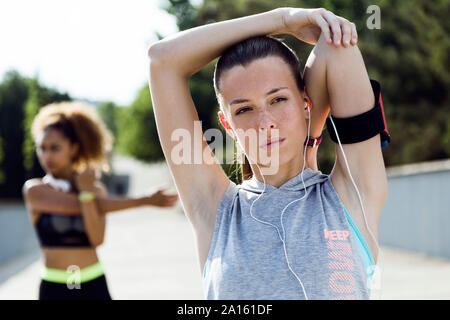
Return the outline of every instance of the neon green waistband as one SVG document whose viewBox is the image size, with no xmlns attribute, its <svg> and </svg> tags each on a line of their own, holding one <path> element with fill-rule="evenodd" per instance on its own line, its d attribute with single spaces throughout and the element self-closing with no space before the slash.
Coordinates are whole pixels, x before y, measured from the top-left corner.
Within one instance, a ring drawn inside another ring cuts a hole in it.
<svg viewBox="0 0 450 320">
<path fill-rule="evenodd" d="M 100 262 L 81 269 L 76 266 L 77 265 L 69 266 L 67 270 L 61 269 L 57 269 L 45 267 L 42 269 L 41 274 L 42 279 L 47 281 L 66 284 L 69 283 L 81 283 L 89 281 L 94 279 L 104 274 L 103 268 Z"/>
</svg>

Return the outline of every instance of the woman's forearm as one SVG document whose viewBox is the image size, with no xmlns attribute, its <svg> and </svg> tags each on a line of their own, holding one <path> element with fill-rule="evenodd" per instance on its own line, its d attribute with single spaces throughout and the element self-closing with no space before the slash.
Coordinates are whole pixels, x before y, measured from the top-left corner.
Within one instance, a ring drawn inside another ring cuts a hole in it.
<svg viewBox="0 0 450 320">
<path fill-rule="evenodd" d="M 102 243 L 104 238 L 105 224 L 106 223 L 104 214 L 101 213 L 98 208 L 97 201 L 93 200 L 88 202 L 80 202 L 80 208 L 87 234 L 90 241 L 93 245 L 98 245 Z M 94 192 L 94 190 L 84 190 L 87 191 Z"/>
<path fill-rule="evenodd" d="M 81 212 L 81 206 L 76 193 L 68 193 L 45 186 L 39 186 L 26 194 L 26 204 L 32 209 L 38 212 L 45 212 L 58 214 L 75 215 L 79 215 Z M 99 212 L 103 214 L 116 211 L 128 209 L 144 205 L 152 205 L 148 197 L 132 198 L 121 197 L 99 196 L 98 194 L 96 200 Z"/>
<path fill-rule="evenodd" d="M 183 31 L 159 41 L 150 47 L 149 51 L 149 55 L 151 62 L 167 66 L 174 67 L 182 74 L 188 77 L 195 73 L 211 61 L 220 55 L 228 47 L 240 41 L 253 36 L 273 34 L 279 33 L 284 27 L 283 15 L 285 8 L 279 8 L 267 12 L 226 21 L 213 23 Z"/>
<path fill-rule="evenodd" d="M 148 200 L 149 199 L 144 197 L 136 198 L 127 198 L 115 197 L 101 198 L 101 197 L 96 200 L 101 213 L 105 214 L 117 211 L 133 208 L 145 205 L 151 205 Z"/>
</svg>

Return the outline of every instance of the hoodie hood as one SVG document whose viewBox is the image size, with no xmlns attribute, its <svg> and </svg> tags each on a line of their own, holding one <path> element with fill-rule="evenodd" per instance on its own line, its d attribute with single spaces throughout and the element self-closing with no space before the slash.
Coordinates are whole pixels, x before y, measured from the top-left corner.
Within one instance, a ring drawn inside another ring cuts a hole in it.
<svg viewBox="0 0 450 320">
<path fill-rule="evenodd" d="M 309 168 L 305 169 L 292 178 L 288 180 L 278 188 L 269 184 L 265 184 L 265 183 L 256 179 L 255 176 L 248 180 L 243 181 L 241 185 L 239 185 L 240 188 L 249 191 L 259 194 L 263 193 L 269 193 L 277 190 L 292 191 L 298 192 L 312 185 L 319 183 L 325 182 L 329 177 L 328 175 L 324 174 L 320 171 L 315 171 Z M 303 181 L 302 178 L 302 172 L 303 174 Z"/>
</svg>

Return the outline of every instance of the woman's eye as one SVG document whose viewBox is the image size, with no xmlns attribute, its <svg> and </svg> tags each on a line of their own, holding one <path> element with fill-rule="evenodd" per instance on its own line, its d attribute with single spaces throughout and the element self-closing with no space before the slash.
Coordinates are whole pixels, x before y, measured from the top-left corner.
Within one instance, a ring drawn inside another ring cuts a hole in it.
<svg viewBox="0 0 450 320">
<path fill-rule="evenodd" d="M 288 100 L 287 99 L 283 97 L 278 97 L 274 99 L 273 98 L 272 103 L 276 103 L 284 101 Z"/>
<path fill-rule="evenodd" d="M 242 113 L 247 112 L 245 111 L 251 108 L 245 107 L 240 109 L 234 114 L 238 115 Z"/>
</svg>

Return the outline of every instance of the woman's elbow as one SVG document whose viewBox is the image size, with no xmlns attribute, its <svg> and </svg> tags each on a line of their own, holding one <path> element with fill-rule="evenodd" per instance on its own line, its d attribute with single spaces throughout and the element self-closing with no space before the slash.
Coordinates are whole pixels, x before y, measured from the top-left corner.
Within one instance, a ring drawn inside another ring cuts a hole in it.
<svg viewBox="0 0 450 320">
<path fill-rule="evenodd" d="M 188 78 L 194 74 L 197 69 L 193 69 L 191 59 L 182 59 L 181 54 L 177 48 L 177 44 L 171 40 L 161 40 L 151 45 L 148 49 L 147 53 L 150 63 L 150 73 L 156 77 L 157 74 L 166 74 L 170 71 L 174 75 L 182 77 L 183 79 Z"/>
<path fill-rule="evenodd" d="M 27 206 L 32 207 L 38 207 L 39 205 L 40 200 L 43 198 L 40 186 L 31 182 L 27 182 L 23 185 L 22 189 L 22 193 L 23 197 Z"/>
<path fill-rule="evenodd" d="M 166 51 L 165 47 L 166 45 L 160 41 L 159 41 L 150 45 L 150 46 L 147 51 L 147 53 L 150 63 L 151 66 L 157 66 L 162 64 L 166 61 L 167 55 L 163 53 Z"/>
<path fill-rule="evenodd" d="M 96 234 L 93 234 L 95 235 L 89 234 L 88 237 L 89 241 L 93 247 L 97 247 L 104 243 L 104 236 L 105 236 L 104 232 L 100 232 Z"/>
<path fill-rule="evenodd" d="M 352 63 L 356 56 L 361 55 L 360 50 L 357 44 L 351 45 L 346 47 L 342 44 L 338 47 L 332 44 L 328 44 L 323 33 L 320 36 L 318 41 L 314 49 L 315 51 L 315 55 L 323 55 L 333 62 L 340 63 L 336 61 L 346 59 Z"/>
<path fill-rule="evenodd" d="M 101 240 L 90 241 L 92 246 L 95 247 L 97 247 L 103 244 L 104 240 L 105 239 L 99 239 Z"/>
</svg>

